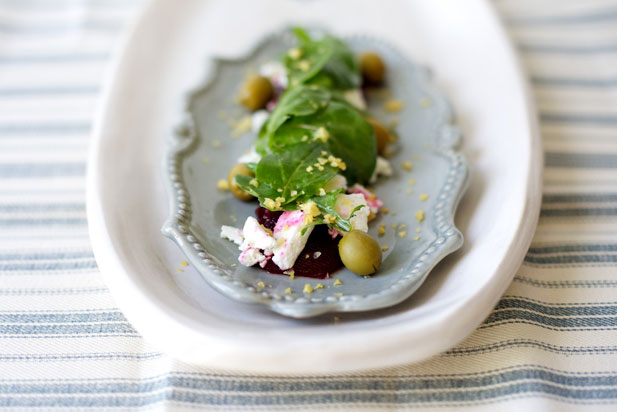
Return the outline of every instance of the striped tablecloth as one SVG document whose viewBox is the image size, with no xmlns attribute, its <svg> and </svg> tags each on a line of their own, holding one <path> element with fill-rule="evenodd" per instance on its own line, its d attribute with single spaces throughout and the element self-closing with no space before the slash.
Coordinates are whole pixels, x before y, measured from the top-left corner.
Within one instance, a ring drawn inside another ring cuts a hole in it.
<svg viewBox="0 0 617 412">
<path fill-rule="evenodd" d="M 93 114 L 105 69 L 124 29 L 143 4 L 142 0 L 0 0 L 0 410 L 140 410 L 245 410 L 312 409 L 419 410 L 462 409 L 475 411 L 512 410 L 617 410 L 617 165 L 617 0 L 494 0 L 518 47 L 532 83 L 540 115 L 546 163 L 544 200 L 537 235 L 514 281 L 488 319 L 461 345 L 425 363 L 360 374 L 331 376 L 262 377 L 203 370 L 176 362 L 151 348 L 124 318 L 99 276 L 88 238 L 84 204 L 86 157 Z"/>
</svg>

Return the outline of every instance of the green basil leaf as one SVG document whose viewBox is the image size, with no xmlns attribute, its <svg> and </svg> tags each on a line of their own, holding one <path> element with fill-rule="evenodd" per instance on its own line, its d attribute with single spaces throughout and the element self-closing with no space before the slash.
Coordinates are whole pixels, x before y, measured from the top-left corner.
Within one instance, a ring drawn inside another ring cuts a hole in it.
<svg viewBox="0 0 617 412">
<path fill-rule="evenodd" d="M 375 168 L 377 155 L 376 140 L 372 126 L 367 122 L 359 111 L 346 102 L 330 101 L 327 107 L 309 116 L 291 118 L 279 127 L 277 131 L 270 137 L 268 144 L 269 150 L 274 153 L 284 153 L 289 146 L 300 144 L 307 141 L 313 141 L 315 132 L 321 127 L 325 128 L 329 135 L 325 143 L 328 152 L 337 157 L 341 158 L 346 164 L 346 170 L 342 172 L 351 184 L 358 182 L 365 184 L 369 181 Z"/>
<path fill-rule="evenodd" d="M 282 153 L 271 153 L 264 156 L 258 164 L 256 170 L 256 178 L 259 183 L 259 188 L 263 185 L 268 187 L 269 199 L 284 198 L 280 205 L 286 205 L 300 198 L 311 197 L 330 180 L 333 176 L 337 174 L 339 169 L 326 164 L 321 166 L 322 170 L 316 165 L 324 149 L 324 145 L 314 144 L 292 146 Z M 265 199 L 261 193 L 256 192 L 262 205 Z"/>
</svg>

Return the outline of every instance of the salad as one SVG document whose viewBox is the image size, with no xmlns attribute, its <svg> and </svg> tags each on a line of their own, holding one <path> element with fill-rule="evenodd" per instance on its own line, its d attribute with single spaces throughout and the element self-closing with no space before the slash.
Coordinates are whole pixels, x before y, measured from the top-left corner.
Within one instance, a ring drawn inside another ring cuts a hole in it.
<svg viewBox="0 0 617 412">
<path fill-rule="evenodd" d="M 381 265 L 382 249 L 376 240 L 367 234 L 369 222 L 377 216 L 384 203 L 366 186 L 376 182 L 380 175 L 389 176 L 393 170 L 384 155 L 388 144 L 394 141 L 393 133 L 366 111 L 365 88 L 384 84 L 386 68 L 380 56 L 369 51 L 357 57 L 344 42 L 330 35 L 312 39 L 304 29 L 296 28 L 297 46 L 290 48 L 278 62 L 270 62 L 260 67 L 259 74 L 250 75 L 240 89 L 238 102 L 252 112 L 252 125 L 257 137 L 252 147 L 230 170 L 228 179 L 218 186 L 228 190 L 241 201 L 258 200 L 255 216 L 247 217 L 243 227 L 221 226 L 221 237 L 236 243 L 239 248 L 239 263 L 246 266 L 257 265 L 272 273 L 318 277 L 325 277 L 344 266 L 356 274 L 367 276 L 375 273 Z"/>
</svg>

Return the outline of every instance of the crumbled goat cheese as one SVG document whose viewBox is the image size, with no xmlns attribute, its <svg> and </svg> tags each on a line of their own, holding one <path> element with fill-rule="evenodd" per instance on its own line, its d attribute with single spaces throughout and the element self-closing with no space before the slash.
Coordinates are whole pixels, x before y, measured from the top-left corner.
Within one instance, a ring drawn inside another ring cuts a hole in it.
<svg viewBox="0 0 617 412">
<path fill-rule="evenodd" d="M 246 153 L 239 157 L 237 161 L 239 163 L 258 163 L 261 159 L 261 155 L 256 152 L 254 147 L 252 146 L 249 152 Z"/>
<path fill-rule="evenodd" d="M 347 186 L 347 181 L 345 177 L 343 175 L 337 174 L 330 180 L 325 184 L 323 188 L 325 192 L 329 192 L 341 189 L 345 189 Z"/>
<path fill-rule="evenodd" d="M 223 225 L 221 228 L 220 237 L 231 241 L 239 245 L 243 242 L 242 230 L 238 228 L 231 226 Z"/>
<path fill-rule="evenodd" d="M 258 249 L 254 248 L 248 248 L 242 251 L 238 259 L 241 264 L 247 266 L 252 266 L 265 260 L 266 258 Z"/>
<path fill-rule="evenodd" d="M 257 219 L 251 216 L 246 219 L 243 231 L 243 235 L 244 239 L 240 247 L 241 250 L 246 250 L 251 248 L 264 250 L 265 255 L 270 255 L 272 250 L 276 245 L 276 241 L 272 236 L 270 231 L 258 223 Z"/>
<path fill-rule="evenodd" d="M 283 64 L 277 61 L 272 61 L 262 65 L 259 70 L 260 74 L 265 77 L 269 78 L 272 83 L 275 87 L 279 87 L 284 89 L 287 88 L 287 72 Z"/>
<path fill-rule="evenodd" d="M 270 113 L 266 110 L 259 110 L 255 112 L 254 112 L 251 117 L 251 129 L 253 133 L 257 134 L 263 125 L 266 121 Z"/>
<path fill-rule="evenodd" d="M 280 269 L 285 270 L 291 268 L 306 244 L 307 240 L 313 229 L 313 226 L 307 226 L 307 220 L 304 212 L 300 210 L 294 211 L 285 211 L 278 219 L 273 232 L 274 239 L 276 239 L 276 245 L 273 249 L 273 255 L 272 260 Z M 306 231 L 303 235 L 302 232 L 306 227 Z"/>
<path fill-rule="evenodd" d="M 344 218 L 348 220 L 352 213 L 355 215 L 350 220 L 351 225 L 353 230 L 360 230 L 365 232 L 368 231 L 368 217 L 370 213 L 370 209 L 367 205 L 365 197 L 360 193 L 356 193 L 352 194 L 339 194 L 337 197 L 334 209 Z M 365 206 L 354 212 L 353 211 L 357 206 Z"/>
<path fill-rule="evenodd" d="M 388 177 L 392 175 L 393 171 L 390 162 L 386 159 L 378 155 L 376 166 L 372 175 L 369 181 L 372 184 L 376 182 L 379 176 L 384 176 Z"/>
<path fill-rule="evenodd" d="M 363 195 L 369 208 L 372 213 L 377 214 L 379 210 L 383 205 L 383 201 L 382 201 L 373 193 L 360 184 L 356 184 L 351 187 L 351 192 Z"/>
<path fill-rule="evenodd" d="M 357 108 L 361 110 L 367 110 L 367 105 L 363 95 L 361 89 L 351 89 L 344 92 L 343 91 L 343 95 L 346 101 Z"/>
</svg>

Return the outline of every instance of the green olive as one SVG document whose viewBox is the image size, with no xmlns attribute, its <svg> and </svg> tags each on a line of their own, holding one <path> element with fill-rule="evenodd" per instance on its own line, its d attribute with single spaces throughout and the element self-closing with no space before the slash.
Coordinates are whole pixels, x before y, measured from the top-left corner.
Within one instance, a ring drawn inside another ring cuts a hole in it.
<svg viewBox="0 0 617 412">
<path fill-rule="evenodd" d="M 376 240 L 366 233 L 362 231 L 352 230 L 343 237 L 340 241 L 338 247 L 340 257 L 344 265 L 355 274 L 362 275 L 372 275 L 381 266 L 382 258 L 381 248 Z"/>
<path fill-rule="evenodd" d="M 235 177 L 237 175 L 244 175 L 253 177 L 254 175 L 245 163 L 239 163 L 234 165 L 231 169 L 229 173 L 228 178 L 229 189 L 233 196 L 241 200 L 246 201 L 252 199 L 252 195 L 243 190 L 237 183 Z"/>
<path fill-rule="evenodd" d="M 273 87 L 270 81 L 265 77 L 256 75 L 252 75 L 246 80 L 241 89 L 238 96 L 238 101 L 249 110 L 253 111 L 264 108 L 273 95 Z"/>
<path fill-rule="evenodd" d="M 380 84 L 384 81 L 386 68 L 384 63 L 380 56 L 373 52 L 366 52 L 361 55 L 359 59 L 361 72 L 364 79 L 366 83 L 373 84 Z"/>
<path fill-rule="evenodd" d="M 377 144 L 378 153 L 382 156 L 387 145 L 395 140 L 392 136 L 389 130 L 383 126 L 380 122 L 372 118 L 367 118 L 368 123 L 372 126 L 375 133 Z"/>
</svg>

